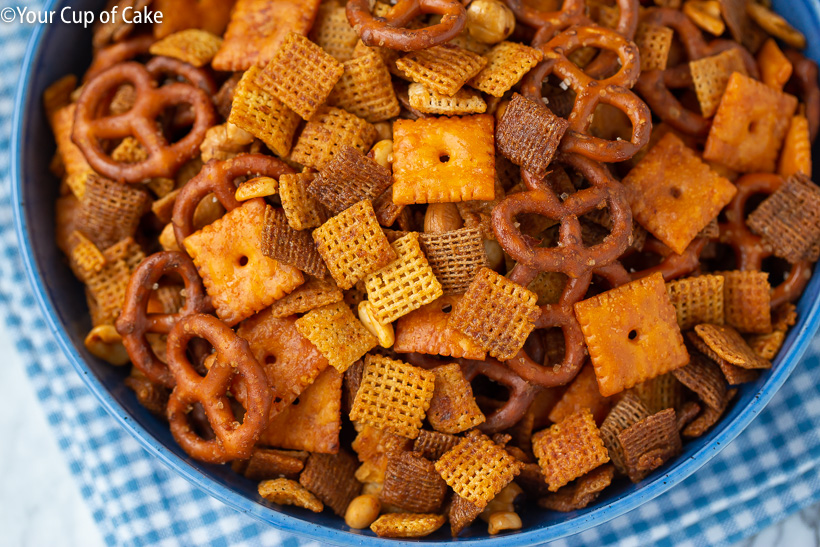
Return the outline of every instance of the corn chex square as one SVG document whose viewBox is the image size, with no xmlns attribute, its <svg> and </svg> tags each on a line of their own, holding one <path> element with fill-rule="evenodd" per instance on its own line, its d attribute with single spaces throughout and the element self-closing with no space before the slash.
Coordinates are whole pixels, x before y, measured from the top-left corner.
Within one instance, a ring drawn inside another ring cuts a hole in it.
<svg viewBox="0 0 820 547">
<path fill-rule="evenodd" d="M 487 59 L 479 55 L 449 43 L 411 52 L 395 61 L 397 69 L 407 78 L 428 88 L 448 96 L 452 96 L 468 81 L 479 73 L 487 63 Z"/>
<path fill-rule="evenodd" d="M 363 325 L 344 302 L 337 302 L 310 311 L 296 321 L 296 327 L 300 334 L 309 340 L 325 357 L 331 366 L 343 374 L 353 363 L 378 344 L 378 340 Z"/>
<path fill-rule="evenodd" d="M 375 141 L 378 135 L 375 127 L 357 116 L 339 108 L 331 107 L 322 107 L 306 125 L 291 152 L 291 160 L 311 168 L 322 170 L 344 146 L 350 146 L 365 154 Z"/>
<path fill-rule="evenodd" d="M 474 77 L 469 81 L 469 85 L 483 92 L 495 97 L 501 97 L 510 89 L 544 57 L 542 51 L 519 43 L 504 41 L 492 47 L 492 49 L 484 55 L 488 62 L 484 68 Z"/>
<path fill-rule="evenodd" d="M 399 115 L 400 107 L 392 82 L 389 70 L 382 58 L 374 51 L 370 50 L 363 55 L 355 57 L 344 62 L 344 72 L 328 98 L 328 104 L 339 107 L 371 123 L 388 120 Z"/>
</svg>

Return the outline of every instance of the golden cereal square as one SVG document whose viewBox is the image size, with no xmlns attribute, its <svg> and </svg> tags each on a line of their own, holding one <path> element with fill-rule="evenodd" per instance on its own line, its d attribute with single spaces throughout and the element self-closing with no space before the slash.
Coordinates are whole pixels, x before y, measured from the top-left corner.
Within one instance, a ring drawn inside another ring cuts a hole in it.
<svg viewBox="0 0 820 547">
<path fill-rule="evenodd" d="M 454 45 L 445 44 L 411 52 L 395 61 L 397 69 L 407 78 L 428 88 L 448 96 L 452 96 L 467 82 L 479 73 L 487 63 L 487 59 L 479 55 Z"/>
<path fill-rule="evenodd" d="M 496 45 L 485 54 L 488 63 L 476 76 L 469 81 L 469 85 L 483 92 L 495 97 L 501 97 L 510 89 L 544 57 L 542 51 L 519 43 L 504 41 Z"/>
<path fill-rule="evenodd" d="M 413 440 L 418 436 L 434 390 L 435 376 L 433 372 L 390 358 L 368 354 L 365 359 L 365 365 L 360 386 L 355 398 L 350 414 L 350 420 L 385 430 Z"/>
<path fill-rule="evenodd" d="M 449 316 L 456 304 L 462 297 L 458 295 L 446 295 L 398 319 L 395 325 L 395 335 L 394 350 L 400 353 L 418 353 L 479 360 L 484 360 L 487 353 L 468 337 L 448 325 Z"/>
<path fill-rule="evenodd" d="M 378 344 L 377 340 L 353 314 L 349 307 L 343 302 L 338 302 L 309 311 L 296 322 L 296 327 L 300 334 L 309 340 L 325 357 L 331 366 L 343 373 L 358 359 Z"/>
<path fill-rule="evenodd" d="M 318 250 L 337 285 L 344 290 L 348 290 L 367 275 L 385 266 L 398 257 L 379 226 L 371 204 L 368 200 L 364 200 L 333 217 L 312 232 Z"/>
<path fill-rule="evenodd" d="M 665 26 L 643 23 L 639 23 L 635 37 L 635 42 L 639 49 L 641 62 L 641 68 L 642 72 L 653 70 L 665 70 L 667 66 L 668 58 L 674 35 L 674 31 L 670 28 Z"/>
<path fill-rule="evenodd" d="M 310 279 L 288 295 L 274 302 L 268 309 L 274 317 L 281 318 L 296 314 L 302 314 L 316 308 L 343 301 L 343 293 L 332 281 L 316 279 Z"/>
<path fill-rule="evenodd" d="M 748 75 L 739 49 L 731 48 L 719 54 L 695 60 L 690 62 L 690 70 L 703 117 L 710 118 L 715 114 L 732 74 L 736 72 Z"/>
<path fill-rule="evenodd" d="M 305 120 L 309 120 L 324 103 L 343 72 L 343 65 L 302 34 L 290 33 L 264 69 L 257 75 L 256 82 L 260 87 L 280 100 Z"/>
<path fill-rule="evenodd" d="M 716 173 L 676 136 L 670 132 L 665 135 L 628 174 L 623 181 L 635 219 L 646 229 L 675 252 L 681 254 L 702 229 L 729 203 L 736 193 L 736 188 L 731 182 Z"/>
<path fill-rule="evenodd" d="M 291 160 L 314 169 L 322 170 L 344 146 L 350 146 L 365 154 L 377 138 L 376 128 L 363 119 L 342 109 L 333 107 L 322 107 L 306 125 L 291 152 Z"/>
<path fill-rule="evenodd" d="M 447 96 L 426 88 L 422 84 L 410 83 L 407 92 L 410 106 L 421 113 L 453 116 L 484 113 L 487 109 L 487 105 L 478 90 L 462 88 L 452 96 Z"/>
<path fill-rule="evenodd" d="M 449 325 L 467 336 L 483 350 L 502 361 L 508 360 L 517 354 L 534 328 L 540 310 L 536 304 L 537 296 L 527 289 L 488 268 L 482 268 L 462 298 L 455 306 L 449 318 Z"/>
<path fill-rule="evenodd" d="M 417 233 L 412 232 L 390 244 L 397 256 L 395 260 L 365 278 L 365 285 L 372 311 L 381 324 L 390 323 L 412 311 L 432 302 L 442 295 L 442 289 L 420 247 Z"/>
<path fill-rule="evenodd" d="M 674 280 L 666 284 L 670 299 L 676 311 L 678 323 L 682 331 L 688 330 L 701 323 L 723 324 L 724 318 L 724 278 L 720 275 L 707 274 Z"/>
<path fill-rule="evenodd" d="M 349 22 L 346 15 L 346 10 L 344 6 L 329 2 L 321 4 L 315 23 L 311 32 L 311 36 L 314 42 L 340 62 L 344 62 L 353 58 L 355 46 L 359 40 L 359 35 Z"/>
<path fill-rule="evenodd" d="M 295 267 L 283 264 L 264 255 L 261 250 L 267 205 L 263 198 L 256 198 L 231 211 L 221 218 L 187 237 L 182 243 L 193 260 L 220 319 L 231 326 L 272 304 L 276 300 L 288 294 L 305 281 L 302 273 Z"/>
<path fill-rule="evenodd" d="M 767 272 L 750 270 L 740 271 L 735 271 L 714 272 L 724 278 L 724 322 L 743 333 L 767 333 L 772 331 L 771 310 L 771 289 Z"/>
<path fill-rule="evenodd" d="M 281 505 L 292 505 L 304 508 L 316 513 L 323 511 L 323 504 L 311 493 L 304 487 L 297 482 L 286 478 L 278 478 L 260 482 L 258 486 L 258 492 L 260 496 L 273 503 Z"/>
<path fill-rule="evenodd" d="M 308 191 L 309 184 L 319 175 L 315 173 L 297 173 L 295 174 L 282 174 L 279 179 L 279 196 L 289 225 L 295 230 L 304 230 L 319 227 L 327 218 L 323 206 L 312 197 Z"/>
<path fill-rule="evenodd" d="M 220 37 L 203 30 L 195 29 L 188 29 L 170 35 L 152 44 L 149 51 L 152 55 L 160 55 L 175 58 L 197 67 L 208 65 L 223 43 Z"/>
<path fill-rule="evenodd" d="M 712 124 L 703 155 L 704 160 L 718 162 L 736 171 L 747 172 L 774 172 L 779 152 L 797 106 L 797 98 L 779 91 L 739 73 L 732 73 Z"/>
<path fill-rule="evenodd" d="M 436 469 L 448 485 L 462 498 L 483 509 L 497 494 L 519 474 L 522 464 L 512 456 L 502 447 L 495 443 L 483 433 L 473 429 L 456 446 L 444 454 L 435 464 Z"/>
<path fill-rule="evenodd" d="M 485 417 L 475 401 L 470 383 L 466 380 L 458 363 L 452 363 L 431 369 L 435 375 L 435 388 L 427 414 L 427 418 L 433 428 L 437 431 L 453 434 L 457 434 L 477 426 L 485 422 Z"/>
<path fill-rule="evenodd" d="M 427 118 L 415 120 L 397 120 L 393 125 L 394 155 L 393 172 L 394 176 L 393 199 L 396 204 L 455 202 L 477 200 L 493 200 L 495 196 L 494 184 L 495 180 L 494 119 L 491 115 L 481 114 L 469 116 L 446 118 Z"/>
<path fill-rule="evenodd" d="M 399 115 L 400 107 L 392 82 L 388 67 L 379 55 L 372 50 L 344 62 L 344 72 L 328 98 L 328 104 L 341 108 L 371 123 L 388 120 Z"/>
<path fill-rule="evenodd" d="M 254 65 L 263 66 L 271 59 L 289 33 L 307 34 L 315 20 L 321 0 L 238 0 L 233 8 L 222 46 L 213 59 L 212 66 L 217 71 L 243 71 Z"/>
<path fill-rule="evenodd" d="M 137 185 L 118 182 L 93 174 L 86 178 L 84 193 L 76 219 L 76 228 L 92 241 L 100 250 L 104 250 L 122 240 L 135 234 L 142 215 L 148 210 L 150 202 L 149 194 Z"/>
<path fill-rule="evenodd" d="M 86 179 L 95 173 L 87 162 L 83 153 L 73 142 L 72 137 L 76 106 L 72 103 L 57 110 L 50 119 L 51 124 L 55 139 L 58 154 L 61 159 L 65 169 L 65 179 L 72 192 L 78 199 L 82 199 L 85 189 Z"/>
<path fill-rule="evenodd" d="M 605 292 L 575 304 L 575 313 L 581 327 L 597 377 L 601 395 L 607 397 L 685 365 L 689 358 L 676 318 L 676 313 L 667 293 L 662 274 L 657 273 Z"/>
<path fill-rule="evenodd" d="M 153 26 L 153 34 L 156 39 L 161 39 L 167 36 L 186 29 L 201 29 L 215 35 L 223 35 L 230 18 L 231 10 L 235 4 L 234 0 L 154 0 L 151 6 L 151 10 L 163 13 L 162 21 L 157 20 Z"/>
<path fill-rule="evenodd" d="M 378 537 L 393 538 L 413 538 L 424 537 L 434 532 L 444 525 L 446 519 L 444 515 L 424 513 L 390 513 L 381 515 L 378 519 L 371 524 L 370 528 Z"/>
<path fill-rule="evenodd" d="M 290 151 L 293 138 L 300 121 L 299 115 L 291 110 L 281 101 L 258 86 L 255 81 L 260 69 L 254 66 L 246 71 L 237 85 L 234 94 L 228 121 L 251 134 L 265 143 L 268 148 L 280 157 L 286 157 Z"/>
</svg>

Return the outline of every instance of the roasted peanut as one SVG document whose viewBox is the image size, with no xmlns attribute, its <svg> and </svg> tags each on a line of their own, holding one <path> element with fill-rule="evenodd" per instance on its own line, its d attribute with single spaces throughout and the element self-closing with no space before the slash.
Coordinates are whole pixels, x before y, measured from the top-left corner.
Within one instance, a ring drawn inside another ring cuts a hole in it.
<svg viewBox="0 0 820 547">
<path fill-rule="evenodd" d="M 349 504 L 345 513 L 345 521 L 348 526 L 355 529 L 364 529 L 368 527 L 378 518 L 381 508 L 381 504 L 379 500 L 376 496 L 365 494 L 354 498 Z"/>
<path fill-rule="evenodd" d="M 454 203 L 433 203 L 428 205 L 424 218 L 424 232 L 429 233 L 440 233 L 459 229 L 462 227 L 463 221 L 457 207 Z"/>
<path fill-rule="evenodd" d="M 359 318 L 362 323 L 367 329 L 372 334 L 378 339 L 380 345 L 386 348 L 391 347 L 395 341 L 395 336 L 393 327 L 391 323 L 383 323 L 379 322 L 372 310 L 372 307 L 369 301 L 363 299 L 358 306 L 358 312 Z"/>
<path fill-rule="evenodd" d="M 470 36 L 483 43 L 494 44 L 502 41 L 511 35 L 515 27 L 515 17 L 511 9 L 498 0 L 474 0 L 467 9 L 467 29 Z"/>
<path fill-rule="evenodd" d="M 517 530 L 522 528 L 522 522 L 519 515 L 514 512 L 503 511 L 494 513 L 489 517 L 488 534 L 493 535 L 505 530 Z"/>
<path fill-rule="evenodd" d="M 371 149 L 368 155 L 374 159 L 378 164 L 389 169 L 392 169 L 393 157 L 393 141 L 390 139 L 385 139 L 377 142 Z"/>
</svg>

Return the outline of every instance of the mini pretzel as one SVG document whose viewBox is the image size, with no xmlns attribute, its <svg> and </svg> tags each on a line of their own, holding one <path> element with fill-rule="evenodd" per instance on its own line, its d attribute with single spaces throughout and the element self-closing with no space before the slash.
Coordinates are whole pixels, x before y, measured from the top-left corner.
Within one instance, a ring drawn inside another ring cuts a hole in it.
<svg viewBox="0 0 820 547">
<path fill-rule="evenodd" d="M 150 35 L 142 35 L 122 41 L 112 45 L 100 49 L 95 52 L 91 65 L 85 74 L 83 78 L 86 83 L 100 73 L 115 65 L 126 61 L 130 61 L 141 55 L 148 55 L 150 47 L 156 40 Z"/>
<path fill-rule="evenodd" d="M 346 9 L 348 20 L 357 31 L 364 44 L 373 47 L 385 47 L 406 52 L 424 49 L 446 42 L 456 37 L 465 26 L 467 18 L 465 8 L 459 0 L 400 0 L 392 9 L 386 18 L 374 17 L 371 13 L 369 0 L 348 0 Z M 422 14 L 434 14 L 441 15 L 441 21 L 431 26 L 415 30 L 404 28 L 410 21 Z"/>
<path fill-rule="evenodd" d="M 738 192 L 726 208 L 727 223 L 720 223 L 720 241 L 729 245 L 734 249 L 738 270 L 762 270 L 763 261 L 774 254 L 772 250 L 758 235 L 751 232 L 745 221 L 745 209 L 747 201 L 755 194 L 773 194 L 783 183 L 783 179 L 776 174 L 747 174 L 735 182 Z M 773 288 L 771 296 L 771 305 L 773 309 L 784 303 L 796 300 L 801 294 L 811 276 L 811 262 L 802 261 L 792 265 L 789 275 L 783 282 Z"/>
<path fill-rule="evenodd" d="M 521 84 L 522 94 L 537 102 L 541 100 L 542 82 L 553 73 L 577 94 L 569 119 L 570 126 L 561 143 L 560 149 L 564 152 L 580 154 L 595 160 L 605 162 L 618 162 L 631 158 L 648 142 L 651 131 L 651 114 L 645 103 L 629 90 L 638 79 L 640 67 L 637 61 L 639 53 L 636 45 L 613 31 L 599 27 L 576 27 L 562 33 L 540 47 L 544 54 L 544 60 L 527 74 Z M 589 130 L 595 109 L 601 103 L 608 104 L 624 112 L 632 122 L 632 136 L 630 141 L 611 141 L 590 135 Z M 568 59 L 571 53 L 583 47 L 594 47 L 617 54 L 620 65 L 616 73 L 609 77 L 599 80 L 593 78 Z"/>
<path fill-rule="evenodd" d="M 184 253 L 173 251 L 164 251 L 152 255 L 143 260 L 131 276 L 126 292 L 121 314 L 116 323 L 117 330 L 123 339 L 123 343 L 133 364 L 151 381 L 169 388 L 174 387 L 174 378 L 166 365 L 159 359 L 146 337 L 147 333 L 167 334 L 180 319 L 193 314 L 207 312 L 211 309 L 210 301 L 205 291 L 194 264 Z M 176 314 L 151 314 L 147 312 L 149 300 L 156 284 L 165 276 L 170 274 L 177 274 L 182 278 L 185 288 L 185 304 Z"/>
<path fill-rule="evenodd" d="M 224 463 L 231 460 L 249 458 L 256 442 L 268 423 L 272 395 L 264 370 L 255 359 L 247 341 L 239 337 L 227 326 L 214 316 L 201 314 L 185 316 L 173 327 L 168 338 L 168 365 L 177 383 L 168 401 L 167 414 L 172 434 L 179 445 L 193 458 L 207 463 Z M 216 357 L 205 376 L 201 376 L 188 359 L 185 349 L 193 338 L 203 338 L 214 347 Z M 188 416 L 192 404 L 201 403 L 216 438 L 208 440 L 203 439 L 192 429 Z M 245 410 L 240 424 L 232 409 L 228 391 L 232 391 Z"/>
<path fill-rule="evenodd" d="M 528 410 L 536 395 L 540 392 L 540 388 L 529 383 L 503 364 L 490 358 L 484 361 L 473 361 L 462 358 L 458 360 L 466 380 L 471 383 L 478 375 L 482 375 L 493 381 L 506 387 L 509 391 L 509 398 L 497 409 L 486 415 L 486 421 L 477 427 L 482 431 L 489 434 L 505 430 L 517 424 Z"/>
<path fill-rule="evenodd" d="M 131 182 L 139 182 L 156 177 L 172 178 L 179 167 L 198 153 L 207 129 L 215 123 L 215 112 L 209 95 L 200 88 L 181 83 L 174 83 L 157 88 L 150 72 L 141 64 L 128 62 L 113 66 L 86 83 L 77 103 L 72 141 L 80 148 L 90 164 L 96 171 L 113 180 Z M 185 137 L 171 145 L 157 127 L 156 120 L 166 108 L 179 105 L 191 105 L 195 114 L 193 126 Z M 145 160 L 127 164 L 116 162 L 103 150 L 101 141 L 108 139 L 120 139 L 129 136 L 136 137 L 149 156 Z M 123 114 L 106 116 L 102 114 L 104 102 L 116 88 L 127 83 L 133 85 L 136 91 L 136 98 L 133 107 Z"/>
<path fill-rule="evenodd" d="M 237 178 L 250 175 L 263 176 L 278 179 L 281 175 L 294 173 L 293 169 L 277 158 L 259 154 L 244 154 L 228 160 L 210 162 L 203 167 L 201 171 L 182 188 L 175 201 L 172 219 L 177 242 L 180 248 L 184 249 L 183 240 L 195 231 L 194 222 L 194 214 L 199 202 L 211 192 L 228 212 L 242 205 L 235 197 L 236 189 L 234 182 Z"/>
<path fill-rule="evenodd" d="M 590 187 L 571 194 L 562 202 L 558 195 L 543 181 L 539 181 L 526 170 L 522 170 L 522 179 L 528 190 L 509 195 L 496 206 L 492 214 L 493 229 L 499 242 L 505 251 L 525 266 L 538 271 L 562 272 L 572 277 L 580 277 L 594 268 L 603 266 L 616 260 L 627 248 L 632 230 L 632 215 L 626 200 L 623 187 L 610 176 L 605 167 L 598 163 L 578 155 L 560 154 L 557 160 L 578 170 L 589 182 Z M 523 213 L 533 213 L 560 221 L 559 239 L 558 246 L 547 248 L 538 247 L 525 237 L 516 226 L 515 216 Z M 604 203 L 608 204 L 612 227 L 611 232 L 602 242 L 590 247 L 584 246 L 578 217 L 599 207 Z"/>
<path fill-rule="evenodd" d="M 633 281 L 659 272 L 663 275 L 665 281 L 676 279 L 687 275 L 695 271 L 700 265 L 700 256 L 709 239 L 700 237 L 693 240 L 687 247 L 682 254 L 678 255 L 667 246 L 654 238 L 650 238 L 645 242 L 642 252 L 661 256 L 661 262 L 654 266 L 631 273 Z"/>
<path fill-rule="evenodd" d="M 182 78 L 192 85 L 199 87 L 211 97 L 217 95 L 218 89 L 214 80 L 210 73 L 205 70 L 184 62 L 180 60 L 168 57 L 156 56 L 146 63 L 145 67 L 151 75 L 157 81 L 161 81 L 161 76 L 176 76 Z"/>
</svg>

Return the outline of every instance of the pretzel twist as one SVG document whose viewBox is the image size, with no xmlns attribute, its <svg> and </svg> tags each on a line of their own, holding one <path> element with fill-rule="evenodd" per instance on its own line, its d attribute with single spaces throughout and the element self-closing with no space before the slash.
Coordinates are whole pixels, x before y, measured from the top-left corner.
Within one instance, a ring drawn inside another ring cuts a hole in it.
<svg viewBox="0 0 820 547">
<path fill-rule="evenodd" d="M 706 238 L 695 238 L 680 255 L 658 240 L 653 238 L 648 238 L 641 252 L 661 256 L 661 261 L 657 265 L 631 273 L 632 279 L 639 279 L 660 272 L 663 276 L 664 280 L 668 281 L 685 276 L 697 270 L 700 265 L 700 256 L 708 241 Z"/>
<path fill-rule="evenodd" d="M 136 183 L 155 177 L 173 177 L 179 167 L 198 153 L 200 145 L 208 128 L 215 123 L 215 115 L 213 105 L 208 94 L 198 87 L 182 83 L 173 83 L 158 88 L 149 71 L 142 65 L 132 61 L 113 66 L 86 83 L 77 102 L 72 140 L 80 148 L 90 165 L 99 173 L 114 180 Z M 187 135 L 173 143 L 169 143 L 157 125 L 156 120 L 167 108 L 190 104 L 195 115 L 193 125 Z M 120 163 L 113 160 L 103 149 L 102 141 L 110 139 L 121 139 L 128 136 L 136 137 L 149 156 L 145 160 L 133 163 Z M 131 109 L 119 115 L 105 115 L 105 102 L 117 88 L 124 84 L 132 84 L 136 91 L 135 103 Z"/>
<path fill-rule="evenodd" d="M 167 414 L 172 434 L 179 445 L 193 458 L 207 463 L 223 463 L 236 459 L 245 459 L 249 457 L 257 440 L 268 423 L 272 395 L 264 370 L 255 359 L 247 341 L 239 337 L 227 326 L 214 316 L 201 314 L 184 316 L 170 332 L 168 340 L 168 365 L 176 381 L 167 406 Z M 198 373 L 186 355 L 186 348 L 193 338 L 204 338 L 214 347 L 216 356 L 204 377 Z M 215 435 L 215 439 L 206 440 L 199 436 L 191 426 L 188 415 L 194 403 L 201 403 L 209 423 Z M 233 411 L 228 393 L 237 380 L 243 385 L 242 396 L 236 394 L 235 398 L 246 409 L 240 423 Z"/>
<path fill-rule="evenodd" d="M 210 311 L 211 305 L 195 266 L 189 257 L 181 252 L 171 251 L 163 251 L 152 255 L 143 260 L 131 276 L 126 292 L 122 311 L 116 323 L 116 329 L 122 337 L 124 345 L 133 364 L 151 381 L 169 388 L 174 387 L 174 378 L 166 365 L 156 355 L 146 337 L 147 333 L 168 334 L 176 323 L 182 318 L 191 315 Z M 165 276 L 175 273 L 182 278 L 185 289 L 185 305 L 175 314 L 149 314 L 147 310 L 150 298 L 156 284 Z"/>
<path fill-rule="evenodd" d="M 151 34 L 130 38 L 98 50 L 94 54 L 91 65 L 86 72 L 83 78 L 84 83 L 90 80 L 100 73 L 115 65 L 126 61 L 130 61 L 141 55 L 147 55 L 151 45 L 156 41 Z"/>
<path fill-rule="evenodd" d="M 446 42 L 456 37 L 465 26 L 467 18 L 465 9 L 459 0 L 399 0 L 386 17 L 373 17 L 368 0 L 348 0 L 346 10 L 348 21 L 357 32 L 365 45 L 373 47 L 385 47 L 406 52 L 424 49 Z M 441 21 L 431 26 L 419 29 L 403 28 L 411 21 L 422 14 L 434 14 L 441 15 Z"/>
</svg>

